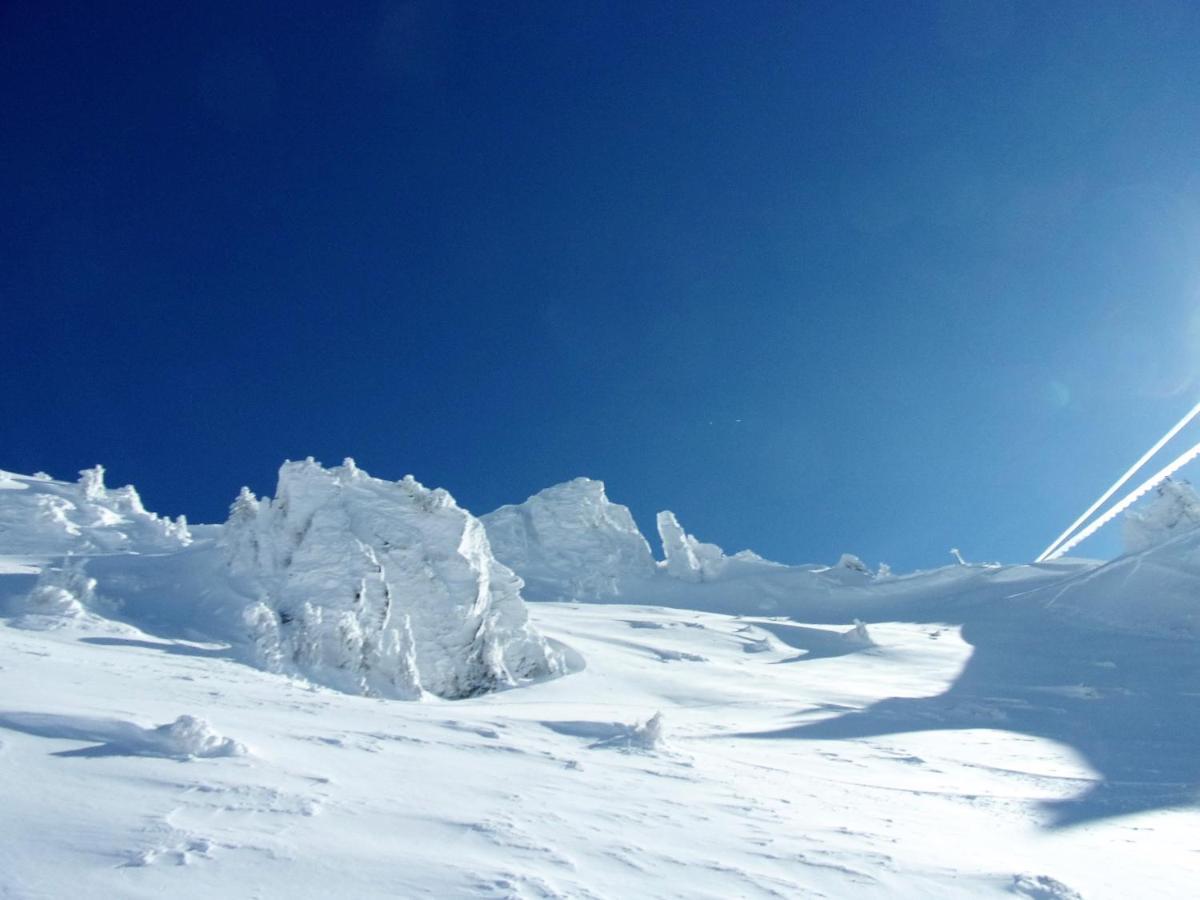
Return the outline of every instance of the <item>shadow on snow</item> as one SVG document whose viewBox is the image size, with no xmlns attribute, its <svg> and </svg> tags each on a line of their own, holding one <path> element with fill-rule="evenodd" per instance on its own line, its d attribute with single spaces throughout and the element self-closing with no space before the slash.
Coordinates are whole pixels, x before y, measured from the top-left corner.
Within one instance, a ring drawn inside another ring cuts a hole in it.
<svg viewBox="0 0 1200 900">
<path fill-rule="evenodd" d="M 1070 745 L 1098 774 L 1100 778 L 1078 797 L 1044 803 L 1051 827 L 1064 827 L 1113 816 L 1200 804 L 1200 641 L 1145 637 L 1095 629 L 1052 610 L 1044 593 L 1000 600 L 980 596 L 956 605 L 963 637 L 975 650 L 953 685 L 940 695 L 923 698 L 887 698 L 866 708 L 809 723 L 740 735 L 744 737 L 810 740 L 850 740 L 906 732 L 985 728 L 1007 730 Z M 895 611 L 874 620 L 945 622 L 944 604 L 938 617 Z M 817 635 L 816 653 L 839 649 L 831 640 Z M 792 625 L 770 629 L 786 642 Z"/>
</svg>

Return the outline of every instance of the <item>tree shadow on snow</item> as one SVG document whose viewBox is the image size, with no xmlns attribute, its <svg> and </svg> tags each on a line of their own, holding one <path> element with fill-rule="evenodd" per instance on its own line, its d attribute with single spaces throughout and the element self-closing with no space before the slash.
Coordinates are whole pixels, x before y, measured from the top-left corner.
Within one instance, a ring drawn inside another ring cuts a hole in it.
<svg viewBox="0 0 1200 900">
<path fill-rule="evenodd" d="M 1094 629 L 1067 616 L 1059 616 L 1033 597 L 959 605 L 963 638 L 975 648 L 969 661 L 954 683 L 940 695 L 922 698 L 888 698 L 863 709 L 809 723 L 741 735 L 745 737 L 809 740 L 851 740 L 906 732 L 988 728 L 1021 733 L 1070 745 L 1100 775 L 1080 796 L 1043 804 L 1054 829 L 1142 811 L 1200 805 L 1200 641 L 1144 637 Z M 891 621 L 932 621 L 911 613 L 890 616 Z"/>
</svg>

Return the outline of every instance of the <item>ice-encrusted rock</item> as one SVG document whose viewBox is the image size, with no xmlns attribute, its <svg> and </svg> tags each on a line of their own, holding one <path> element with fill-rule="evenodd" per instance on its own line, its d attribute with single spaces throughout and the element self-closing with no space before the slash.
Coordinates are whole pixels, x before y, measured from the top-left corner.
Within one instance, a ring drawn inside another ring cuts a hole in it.
<svg viewBox="0 0 1200 900">
<path fill-rule="evenodd" d="M 1141 552 L 1167 539 L 1191 530 L 1200 527 L 1200 496 L 1187 480 L 1166 479 L 1155 490 L 1155 495 L 1142 508 L 1130 510 L 1124 514 L 1123 537 L 1126 552 Z"/>
<path fill-rule="evenodd" d="M 259 664 L 271 670 L 295 672 L 341 690 L 394 698 L 415 698 L 425 691 L 446 698 L 467 697 L 563 670 L 561 658 L 530 625 L 516 575 L 493 557 L 483 525 L 442 489 L 429 490 L 409 476 L 396 483 L 373 478 L 349 461 L 328 470 L 311 459 L 281 466 L 275 499 L 259 499 L 245 489 L 233 505 L 221 539 L 232 572 L 251 599 L 243 613 Z"/>
<path fill-rule="evenodd" d="M 176 550 L 188 545 L 192 539 L 186 521 L 182 516 L 173 520 L 147 512 L 135 487 L 107 488 L 104 483 L 104 468 L 98 465 L 81 471 L 78 483 L 57 481 L 43 475 L 24 476 L 0 472 L 0 552 L 63 555 L 70 553 L 137 552 L 160 552 Z"/>
<path fill-rule="evenodd" d="M 728 558 L 720 547 L 714 544 L 702 542 L 685 532 L 672 511 L 660 511 L 657 516 L 657 527 L 662 544 L 667 573 L 675 578 L 693 582 L 710 581 L 720 577 L 727 567 Z"/>
<path fill-rule="evenodd" d="M 525 595 L 536 600 L 584 600 L 620 596 L 631 583 L 654 577 L 657 568 L 649 546 L 637 527 L 629 508 L 609 501 L 602 481 L 579 478 L 543 490 L 520 504 L 505 506 L 482 517 L 495 555 L 525 580 Z"/>
</svg>

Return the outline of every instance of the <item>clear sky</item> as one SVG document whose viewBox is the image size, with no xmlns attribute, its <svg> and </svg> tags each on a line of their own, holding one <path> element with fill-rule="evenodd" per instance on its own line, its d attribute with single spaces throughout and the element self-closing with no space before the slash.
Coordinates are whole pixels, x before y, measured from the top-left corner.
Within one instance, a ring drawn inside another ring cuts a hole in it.
<svg viewBox="0 0 1200 900">
<path fill-rule="evenodd" d="M 832 561 L 844 550 L 903 569 L 946 563 L 951 545 L 973 559 L 1029 560 L 1198 398 L 1200 334 L 1200 3 L 808 3 L 798 2 L 230 3 L 65 4 L 9 1 L 0 13 L 0 467 L 67 477 L 99 460 L 114 483 L 135 482 L 152 510 L 220 521 L 241 483 L 267 493 L 283 458 L 355 459 L 373 474 L 444 486 L 478 513 L 578 474 L 601 478 L 651 532 L 656 509 L 671 508 L 697 537 L 789 562 Z"/>
</svg>

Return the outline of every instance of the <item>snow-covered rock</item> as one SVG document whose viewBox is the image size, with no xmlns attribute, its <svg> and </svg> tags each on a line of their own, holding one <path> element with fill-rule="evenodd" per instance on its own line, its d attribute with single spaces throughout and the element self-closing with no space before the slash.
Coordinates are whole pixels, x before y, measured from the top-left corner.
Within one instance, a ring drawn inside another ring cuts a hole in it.
<svg viewBox="0 0 1200 900">
<path fill-rule="evenodd" d="M 43 555 L 63 555 L 71 553 L 128 552 L 159 552 L 175 550 L 188 545 L 192 539 L 186 521 L 182 516 L 175 520 L 162 517 L 146 510 L 136 490 L 131 486 L 113 489 L 105 487 L 103 466 L 81 470 L 78 483 L 58 481 L 44 475 L 26 476 L 0 471 L 0 545 L 6 553 L 27 553 Z"/>
<path fill-rule="evenodd" d="M 620 596 L 631 583 L 654 577 L 657 568 L 649 546 L 627 507 L 609 501 L 602 482 L 586 478 L 579 478 L 541 491 L 520 504 L 505 506 L 482 517 L 496 557 L 524 579 L 526 597 L 539 600 L 583 600 Z"/>
<path fill-rule="evenodd" d="M 561 658 L 529 624 L 516 575 L 493 557 L 483 525 L 442 489 L 428 490 L 409 476 L 396 483 L 373 478 L 349 461 L 328 470 L 311 459 L 281 466 L 275 499 L 258 499 L 245 489 L 235 502 L 221 539 L 231 571 L 249 599 L 243 614 L 258 664 L 275 671 L 296 672 L 340 690 L 394 698 L 415 698 L 425 691 L 447 698 L 467 697 L 562 671 Z"/>
<path fill-rule="evenodd" d="M 685 532 L 672 511 L 660 511 L 657 516 L 657 527 L 662 544 L 666 570 L 672 577 L 691 582 L 710 581 L 719 578 L 726 568 L 728 559 L 722 549 L 714 544 L 702 542 Z"/>
<path fill-rule="evenodd" d="M 1123 535 L 1126 552 L 1137 552 L 1145 550 L 1167 539 L 1200 526 L 1200 497 L 1190 483 L 1184 480 L 1167 479 L 1155 489 L 1155 495 L 1141 508 L 1125 512 Z"/>
</svg>

